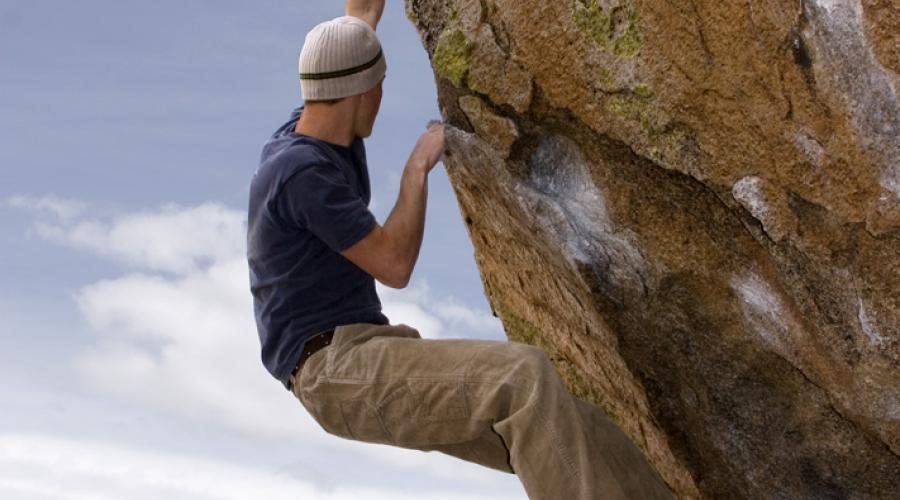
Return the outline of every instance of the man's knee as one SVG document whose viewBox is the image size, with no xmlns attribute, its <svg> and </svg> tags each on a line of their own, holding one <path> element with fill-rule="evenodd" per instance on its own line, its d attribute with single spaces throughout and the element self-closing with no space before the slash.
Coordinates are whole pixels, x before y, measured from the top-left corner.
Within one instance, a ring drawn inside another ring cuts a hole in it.
<svg viewBox="0 0 900 500">
<path fill-rule="evenodd" d="M 534 383 L 546 380 L 547 377 L 558 377 L 555 367 L 544 349 L 533 345 L 521 343 L 517 343 L 517 349 L 520 351 L 517 354 L 517 361 L 515 369 L 518 376 Z"/>
</svg>

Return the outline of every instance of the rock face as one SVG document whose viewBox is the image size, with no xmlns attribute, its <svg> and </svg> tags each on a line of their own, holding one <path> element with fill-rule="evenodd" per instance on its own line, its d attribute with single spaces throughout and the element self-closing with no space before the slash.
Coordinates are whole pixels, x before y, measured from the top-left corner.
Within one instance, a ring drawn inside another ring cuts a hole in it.
<svg viewBox="0 0 900 500">
<path fill-rule="evenodd" d="M 900 4 L 895 0 L 682 0 L 406 0 L 407 13 L 432 61 L 448 139 L 447 169 L 472 241 L 488 299 L 511 339 L 543 346 L 575 394 L 603 408 L 630 435 L 680 498 L 896 498 L 900 489 L 900 100 Z"/>
</svg>

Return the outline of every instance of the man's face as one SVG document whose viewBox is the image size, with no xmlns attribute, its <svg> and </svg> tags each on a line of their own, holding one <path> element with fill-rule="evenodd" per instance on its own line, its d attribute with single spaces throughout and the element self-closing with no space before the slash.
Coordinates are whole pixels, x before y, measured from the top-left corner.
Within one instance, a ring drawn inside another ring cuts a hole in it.
<svg viewBox="0 0 900 500">
<path fill-rule="evenodd" d="M 359 136 L 364 138 L 370 136 L 374 127 L 374 123 L 380 108 L 382 97 L 382 83 L 384 78 L 374 87 L 362 95 L 356 117 L 357 133 Z"/>
</svg>

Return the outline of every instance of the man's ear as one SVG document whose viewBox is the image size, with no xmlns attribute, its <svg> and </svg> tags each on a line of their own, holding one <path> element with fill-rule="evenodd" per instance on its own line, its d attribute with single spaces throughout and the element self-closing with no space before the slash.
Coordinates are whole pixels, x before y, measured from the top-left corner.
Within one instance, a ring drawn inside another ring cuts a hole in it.
<svg viewBox="0 0 900 500">
<path fill-rule="evenodd" d="M 385 77 L 382 77 L 382 78 L 379 82 L 366 92 L 366 95 L 371 97 L 372 96 L 377 93 L 377 92 L 382 85 Z"/>
<path fill-rule="evenodd" d="M 365 93 L 360 93 L 362 94 L 357 94 L 352 96 L 347 99 L 352 102 L 353 117 L 354 121 L 357 119 L 357 116 L 361 107 L 363 97 L 364 97 Z"/>
</svg>

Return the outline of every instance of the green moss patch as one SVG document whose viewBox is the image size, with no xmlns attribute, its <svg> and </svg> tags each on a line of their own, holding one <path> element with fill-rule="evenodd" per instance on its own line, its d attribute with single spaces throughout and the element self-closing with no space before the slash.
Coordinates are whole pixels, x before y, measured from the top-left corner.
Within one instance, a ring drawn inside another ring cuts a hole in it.
<svg viewBox="0 0 900 500">
<path fill-rule="evenodd" d="M 599 45 L 606 47 L 609 43 L 611 33 L 612 29 L 611 24 L 611 18 L 603 9 L 598 0 L 575 0 L 574 11 L 576 26 L 582 31 L 588 35 Z"/>
<path fill-rule="evenodd" d="M 646 99 L 651 98 L 653 94 L 651 90 L 648 85 L 642 83 L 635 86 L 633 90 L 634 95 L 640 98 Z"/>
<path fill-rule="evenodd" d="M 658 131 L 654 130 L 648 135 L 652 145 L 648 150 L 649 157 L 654 161 L 662 164 L 670 168 L 680 164 L 685 158 L 687 145 L 694 140 L 690 130 L 683 126 L 676 126 L 664 131 Z"/>
<path fill-rule="evenodd" d="M 470 67 L 472 44 L 464 33 L 459 28 L 449 28 L 441 33 L 432 60 L 433 66 L 440 75 L 450 80 L 455 86 L 460 87 Z"/>
<path fill-rule="evenodd" d="M 636 12 L 632 7 L 629 11 L 625 29 L 621 35 L 616 38 L 613 44 L 613 53 L 620 57 L 633 57 L 638 51 L 641 45 L 641 41 L 638 26 L 638 21 Z"/>
<path fill-rule="evenodd" d="M 537 346 L 542 348 L 549 353 L 552 348 L 544 342 L 542 332 L 529 322 L 520 316 L 508 310 L 505 306 L 501 304 L 501 310 L 499 312 L 504 324 L 508 339 Z"/>
<path fill-rule="evenodd" d="M 649 134 L 653 134 L 652 113 L 652 93 L 648 87 L 642 84 L 637 86 L 631 93 L 610 95 L 607 99 L 606 104 L 606 109 L 613 114 L 627 120 L 632 120 L 640 122 L 642 128 Z"/>
<path fill-rule="evenodd" d="M 639 50 L 641 46 L 637 12 L 630 1 L 625 2 L 623 6 L 617 7 L 608 12 L 604 9 L 599 0 L 574 0 L 573 10 L 576 27 L 588 36 L 598 45 L 607 50 L 611 50 L 617 56 L 625 58 L 633 57 Z M 615 20 L 613 14 L 620 9 L 625 9 L 626 17 L 622 20 Z"/>
</svg>

